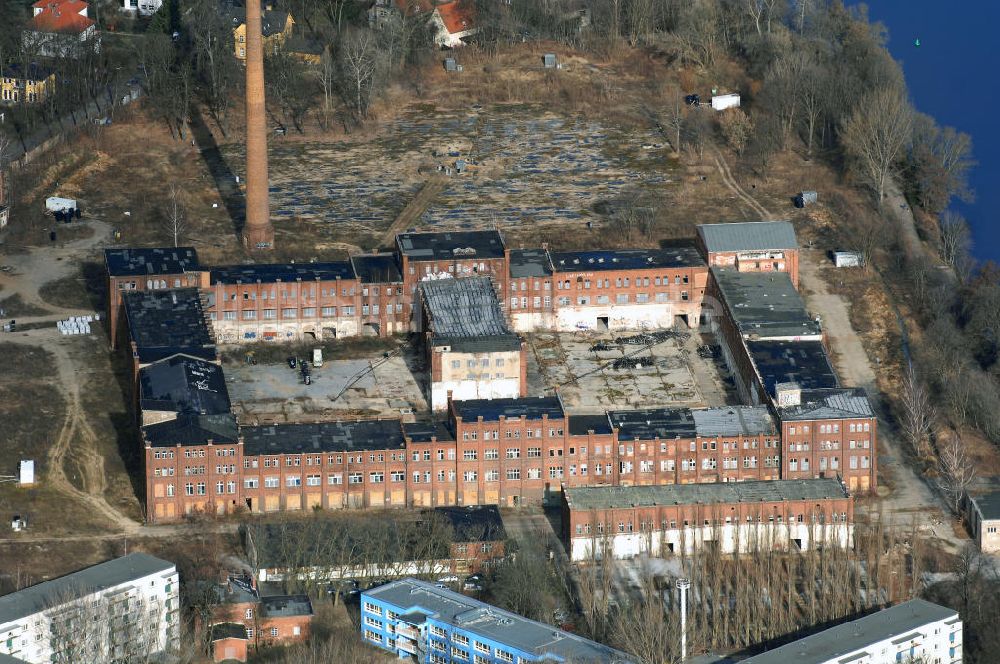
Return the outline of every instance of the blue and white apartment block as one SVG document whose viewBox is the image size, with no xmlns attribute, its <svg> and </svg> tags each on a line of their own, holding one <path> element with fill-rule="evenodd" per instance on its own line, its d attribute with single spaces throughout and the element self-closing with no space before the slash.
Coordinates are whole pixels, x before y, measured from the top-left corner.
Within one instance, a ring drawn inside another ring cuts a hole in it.
<svg viewBox="0 0 1000 664">
<path fill-rule="evenodd" d="M 421 664 L 527 664 L 536 662 L 582 664 L 636 664 L 634 659 L 622 652 L 542 623 L 534 621 L 426 582 L 407 577 L 363 592 L 361 596 L 361 632 L 366 641 L 396 654 L 401 658 L 413 658 Z"/>
</svg>

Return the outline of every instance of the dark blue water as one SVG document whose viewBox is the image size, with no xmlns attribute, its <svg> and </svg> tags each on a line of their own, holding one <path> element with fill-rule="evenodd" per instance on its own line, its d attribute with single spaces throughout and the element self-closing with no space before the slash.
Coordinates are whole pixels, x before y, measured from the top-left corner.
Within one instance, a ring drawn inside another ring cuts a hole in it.
<svg viewBox="0 0 1000 664">
<path fill-rule="evenodd" d="M 973 253 L 981 260 L 991 259 L 1000 263 L 1000 224 L 997 219 L 1000 202 L 1000 85 L 996 78 L 1000 69 L 1000 3 L 995 0 L 871 0 L 868 4 L 870 18 L 883 23 L 888 29 L 890 38 L 888 46 L 894 58 L 901 62 L 913 101 L 918 110 L 935 118 L 939 124 L 952 126 L 972 136 L 975 158 L 978 163 L 971 172 L 971 185 L 977 197 L 972 205 L 957 203 L 953 206 L 968 219 L 973 229 L 974 244 Z M 914 45 L 914 39 L 920 39 L 920 47 Z"/>
</svg>

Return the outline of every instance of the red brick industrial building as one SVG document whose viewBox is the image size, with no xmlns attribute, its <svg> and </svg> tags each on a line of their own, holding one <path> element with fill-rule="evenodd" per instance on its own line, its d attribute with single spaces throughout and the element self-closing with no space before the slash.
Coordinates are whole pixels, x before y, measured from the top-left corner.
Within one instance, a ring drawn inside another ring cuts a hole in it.
<svg viewBox="0 0 1000 664">
<path fill-rule="evenodd" d="M 656 250 L 551 253 L 546 249 L 509 251 L 496 231 L 399 235 L 396 254 L 359 255 L 343 263 L 244 266 L 200 271 L 193 250 L 108 250 L 111 319 L 126 328 L 135 365 L 145 461 L 147 519 L 166 522 L 194 512 L 271 511 L 322 508 L 495 504 L 512 506 L 541 500 L 565 486 L 677 484 L 842 476 L 853 490 L 873 490 L 876 485 L 876 418 L 864 392 L 841 388 L 827 357 L 821 327 L 809 317 L 794 287 L 798 252 L 778 222 L 766 222 L 765 242 L 787 259 L 772 268 L 746 264 L 708 269 L 705 258 L 683 244 Z M 514 338 L 505 321 L 522 321 L 513 329 L 612 328 L 667 325 L 682 316 L 694 324 L 706 309 L 745 402 L 760 405 L 696 410 L 619 411 L 603 414 L 565 414 L 557 397 L 526 398 L 524 348 L 518 345 L 519 365 L 499 367 L 492 345 L 472 369 L 465 358 L 436 356 L 435 314 L 421 305 L 421 292 L 458 277 L 468 278 L 457 291 L 485 276 L 499 298 L 496 335 Z M 437 399 L 447 411 L 444 421 L 404 424 L 396 420 L 241 426 L 232 414 L 220 368 L 211 369 L 218 335 L 232 341 L 426 330 L 433 378 L 452 398 Z M 481 380 L 488 368 L 490 382 L 517 378 L 516 398 L 470 399 L 493 386 L 454 390 L 447 381 Z M 735 252 L 755 250 L 753 224 L 741 224 L 737 238 L 725 246 Z M 718 248 L 703 226 L 699 229 L 702 245 Z M 216 386 L 206 393 L 195 373 Z M 186 378 L 164 380 L 185 367 Z"/>
</svg>

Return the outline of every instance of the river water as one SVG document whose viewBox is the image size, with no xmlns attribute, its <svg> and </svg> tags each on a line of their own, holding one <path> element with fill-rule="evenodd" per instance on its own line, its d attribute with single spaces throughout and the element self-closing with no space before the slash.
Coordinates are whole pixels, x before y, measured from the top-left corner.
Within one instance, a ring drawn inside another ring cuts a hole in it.
<svg viewBox="0 0 1000 664">
<path fill-rule="evenodd" d="M 953 206 L 969 220 L 973 233 L 973 253 L 981 260 L 1000 261 L 1000 225 L 997 218 L 1000 207 L 1000 82 L 996 79 L 1000 68 L 1000 2 L 993 0 L 872 0 L 868 5 L 870 18 L 885 25 L 889 32 L 888 50 L 902 64 L 913 102 L 919 111 L 933 116 L 940 125 L 950 125 L 972 136 L 976 162 L 970 180 L 976 196 L 972 204 L 957 203 Z"/>
</svg>

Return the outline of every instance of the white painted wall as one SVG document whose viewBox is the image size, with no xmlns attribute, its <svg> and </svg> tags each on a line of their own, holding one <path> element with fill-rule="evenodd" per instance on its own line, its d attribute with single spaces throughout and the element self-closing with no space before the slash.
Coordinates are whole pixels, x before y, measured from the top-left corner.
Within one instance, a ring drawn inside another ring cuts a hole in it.
<svg viewBox="0 0 1000 664">
<path fill-rule="evenodd" d="M 571 561 L 580 562 L 602 557 L 605 550 L 610 551 L 614 558 L 622 559 L 644 554 L 655 556 L 670 554 L 668 543 L 673 545 L 673 554 L 680 554 L 682 550 L 687 554 L 691 554 L 706 541 L 718 540 L 722 553 L 746 552 L 763 543 L 768 543 L 769 548 L 783 550 L 794 546 L 792 539 L 800 539 L 802 549 L 806 550 L 811 547 L 813 538 L 842 547 L 853 546 L 853 524 L 786 524 L 755 524 L 726 525 L 716 528 L 703 526 L 671 529 L 646 533 L 638 532 L 572 536 L 571 541 Z"/>
<path fill-rule="evenodd" d="M 451 391 L 454 400 L 512 398 L 520 398 L 520 376 L 510 378 L 483 380 L 453 380 L 432 382 L 431 389 L 431 404 L 432 410 L 441 411 L 446 409 L 448 392 Z"/>
<path fill-rule="evenodd" d="M 164 571 L 132 579 L 97 593 L 90 593 L 79 598 L 71 597 L 61 604 L 57 604 L 7 623 L 0 623 L 0 653 L 33 664 L 47 664 L 52 661 L 53 649 L 63 650 L 67 635 L 59 634 L 56 638 L 50 635 L 50 617 L 77 615 L 82 623 L 89 625 L 87 632 L 81 632 L 75 640 L 78 644 L 95 645 L 98 649 L 92 661 L 105 661 L 107 643 L 95 634 L 109 632 L 106 626 L 112 604 L 128 598 L 131 613 L 142 616 L 138 626 L 144 629 L 151 625 L 153 629 L 140 643 L 138 634 L 130 634 L 135 651 L 150 655 L 178 647 L 180 614 L 179 607 L 179 580 L 175 567 Z M 98 608 L 92 608 L 95 602 L 99 603 Z"/>
<path fill-rule="evenodd" d="M 556 331 L 568 332 L 586 330 L 597 330 L 597 318 L 607 317 L 609 330 L 636 330 L 669 328 L 673 326 L 675 313 L 673 302 L 654 304 L 566 306 L 559 306 L 556 317 Z"/>
</svg>

